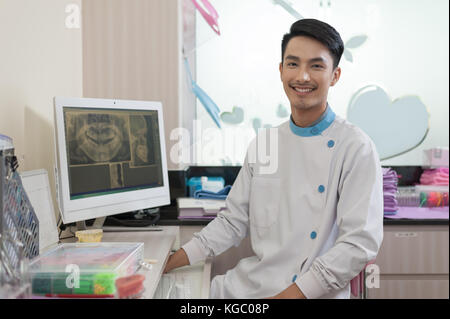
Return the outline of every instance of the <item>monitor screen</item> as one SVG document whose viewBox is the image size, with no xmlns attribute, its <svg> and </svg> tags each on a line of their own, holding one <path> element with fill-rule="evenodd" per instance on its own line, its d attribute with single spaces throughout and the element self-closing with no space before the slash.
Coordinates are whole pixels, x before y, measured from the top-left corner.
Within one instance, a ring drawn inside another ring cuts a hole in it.
<svg viewBox="0 0 450 319">
<path fill-rule="evenodd" d="M 161 105 L 156 102 L 146 102 L 90 99 L 73 99 L 55 98 L 57 153 L 60 189 L 59 201 L 63 219 L 73 221 L 127 212 L 132 210 L 149 208 L 164 205 L 160 204 L 162 199 L 168 196 L 168 184 Z"/>
<path fill-rule="evenodd" d="M 69 176 L 70 198 L 75 199 L 148 188 L 159 187 L 163 185 L 160 141 L 157 111 L 149 111 L 86 109 L 63 107 L 65 126 Z"/>
</svg>

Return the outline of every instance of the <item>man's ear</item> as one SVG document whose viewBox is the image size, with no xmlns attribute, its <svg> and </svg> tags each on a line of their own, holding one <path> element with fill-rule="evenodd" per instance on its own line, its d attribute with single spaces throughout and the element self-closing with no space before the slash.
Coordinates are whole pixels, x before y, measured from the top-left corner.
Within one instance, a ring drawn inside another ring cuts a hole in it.
<svg viewBox="0 0 450 319">
<path fill-rule="evenodd" d="M 341 69 L 342 68 L 338 67 L 333 71 L 333 79 L 330 86 L 335 86 L 338 81 L 339 81 L 341 74 Z"/>
</svg>

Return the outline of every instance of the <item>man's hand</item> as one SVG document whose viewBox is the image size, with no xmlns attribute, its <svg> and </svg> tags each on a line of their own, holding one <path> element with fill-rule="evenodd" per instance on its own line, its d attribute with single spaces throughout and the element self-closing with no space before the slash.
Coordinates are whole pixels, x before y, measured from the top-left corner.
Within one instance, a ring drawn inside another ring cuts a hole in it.
<svg viewBox="0 0 450 319">
<path fill-rule="evenodd" d="M 272 297 L 266 299 L 306 299 L 299 287 L 294 283 L 291 285 L 286 289 L 280 293 Z"/>
<path fill-rule="evenodd" d="M 164 270 L 163 273 L 165 273 L 169 272 L 174 269 L 177 268 L 191 264 L 190 263 L 188 257 L 184 250 L 181 248 L 173 254 L 169 256 L 169 258 L 167 262 Z"/>
</svg>

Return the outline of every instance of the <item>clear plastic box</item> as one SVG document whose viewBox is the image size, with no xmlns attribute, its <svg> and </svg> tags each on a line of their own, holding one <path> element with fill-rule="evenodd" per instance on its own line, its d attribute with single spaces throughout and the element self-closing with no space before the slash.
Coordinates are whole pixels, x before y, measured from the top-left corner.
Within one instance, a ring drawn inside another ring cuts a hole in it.
<svg viewBox="0 0 450 319">
<path fill-rule="evenodd" d="M 398 187 L 396 197 L 398 205 L 398 206 L 403 207 L 419 207 L 420 205 L 420 194 L 416 192 L 416 188 L 413 186 L 406 186 L 401 187 Z"/>
<path fill-rule="evenodd" d="M 449 206 L 449 186 L 423 185 L 416 185 L 416 191 L 420 197 L 420 207 L 440 207 Z"/>
<path fill-rule="evenodd" d="M 115 282 L 117 278 L 132 275 L 137 271 L 143 258 L 143 243 L 74 243 L 72 244 L 63 244 L 35 258 L 30 264 L 29 271 L 32 284 L 32 294 L 56 297 L 63 295 L 114 295 L 116 291 Z"/>
<path fill-rule="evenodd" d="M 398 204 L 398 206 L 423 207 L 440 207 L 449 206 L 449 190 L 448 186 L 420 185 L 405 187 L 398 187 L 398 191 L 396 196 Z"/>
</svg>

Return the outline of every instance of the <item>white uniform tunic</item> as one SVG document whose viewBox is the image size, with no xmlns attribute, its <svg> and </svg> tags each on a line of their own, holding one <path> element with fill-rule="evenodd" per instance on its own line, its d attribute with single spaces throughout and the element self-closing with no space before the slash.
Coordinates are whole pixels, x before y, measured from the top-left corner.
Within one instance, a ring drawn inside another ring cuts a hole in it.
<svg viewBox="0 0 450 319">
<path fill-rule="evenodd" d="M 224 275 L 216 276 L 211 283 L 211 298 L 262 298 L 276 295 L 295 282 L 307 298 L 350 298 L 349 282 L 360 272 L 367 263 L 376 257 L 383 238 L 383 180 L 381 167 L 374 144 L 359 128 L 336 116 L 329 106 L 326 112 L 317 125 L 306 128 L 297 127 L 291 119 L 277 128 L 278 136 L 270 145 L 271 165 L 277 167 L 270 172 L 269 165 L 255 159 L 255 146 L 260 147 L 257 138 L 251 144 L 242 168 L 226 201 L 227 209 L 223 212 L 183 247 L 191 264 L 222 253 L 233 245 L 237 246 L 249 234 L 254 256 L 242 260 Z"/>
</svg>

